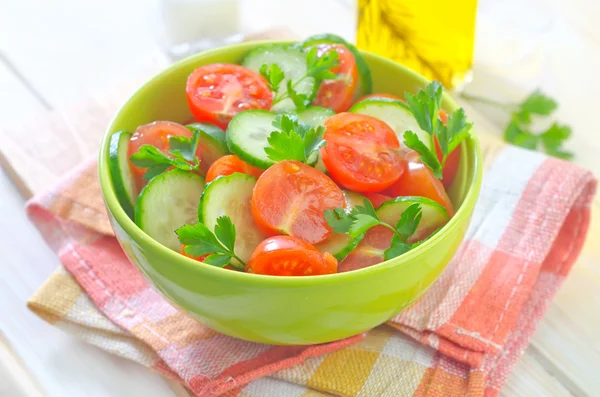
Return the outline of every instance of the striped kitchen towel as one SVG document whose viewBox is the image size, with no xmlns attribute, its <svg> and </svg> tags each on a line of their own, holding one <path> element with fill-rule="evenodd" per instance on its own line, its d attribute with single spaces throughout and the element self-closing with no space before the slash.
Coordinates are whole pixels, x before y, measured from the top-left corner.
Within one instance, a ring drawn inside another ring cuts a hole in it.
<svg viewBox="0 0 600 397">
<path fill-rule="evenodd" d="M 597 182 L 590 173 L 572 164 L 520 149 L 484 142 L 485 174 L 481 192 L 466 239 L 446 270 L 419 301 L 383 325 L 367 333 L 333 343 L 313 346 L 283 347 L 246 342 L 219 334 L 191 319 L 164 300 L 126 259 L 112 233 L 101 196 L 94 162 L 76 170 L 51 191 L 32 199 L 27 206 L 29 216 L 59 257 L 63 264 L 28 302 L 29 308 L 50 323 L 108 351 L 138 362 L 182 383 L 195 395 L 254 396 L 258 397 L 339 395 L 346 396 L 495 396 L 526 346 L 551 299 L 564 280 L 582 247 L 590 220 L 590 208 Z"/>
</svg>

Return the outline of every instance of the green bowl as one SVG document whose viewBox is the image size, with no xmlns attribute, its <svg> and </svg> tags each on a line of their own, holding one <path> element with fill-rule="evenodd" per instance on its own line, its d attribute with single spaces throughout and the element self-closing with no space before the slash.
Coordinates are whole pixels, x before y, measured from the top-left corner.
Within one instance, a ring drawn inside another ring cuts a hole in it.
<svg viewBox="0 0 600 397">
<path fill-rule="evenodd" d="M 111 182 L 108 164 L 110 135 L 120 130 L 134 131 L 137 126 L 157 120 L 187 121 L 191 116 L 186 100 L 185 87 L 187 76 L 198 66 L 214 63 L 239 63 L 250 50 L 264 43 L 249 42 L 221 48 L 199 54 L 181 61 L 168 68 L 143 85 L 119 110 L 104 136 L 99 158 L 99 177 L 104 198 L 116 236 L 128 257 L 157 289 L 174 304 L 202 323 L 221 333 L 250 341 L 274 344 L 297 345 L 329 342 L 361 333 L 385 322 L 417 299 L 440 275 L 458 248 L 466 232 L 480 188 L 482 173 L 481 155 L 476 137 L 472 136 L 463 143 L 461 161 L 456 179 L 449 193 L 457 211 L 449 223 L 427 242 L 401 256 L 374 266 L 350 272 L 323 276 L 293 277 L 264 276 L 221 269 L 192 260 L 161 245 L 139 229 L 120 206 Z M 415 92 L 428 83 L 424 77 L 390 60 L 368 53 L 363 54 L 373 74 L 373 91 L 401 95 L 406 91 Z M 443 97 L 443 108 L 453 112 L 458 106 L 449 95 Z"/>
</svg>

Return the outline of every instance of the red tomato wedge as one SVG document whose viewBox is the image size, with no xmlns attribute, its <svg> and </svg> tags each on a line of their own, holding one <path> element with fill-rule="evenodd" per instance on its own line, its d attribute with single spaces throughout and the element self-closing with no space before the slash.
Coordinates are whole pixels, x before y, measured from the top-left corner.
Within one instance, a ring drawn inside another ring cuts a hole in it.
<svg viewBox="0 0 600 397">
<path fill-rule="evenodd" d="M 332 72 L 341 75 L 336 79 L 323 81 L 320 86 L 315 99 L 313 100 L 314 105 L 333 109 L 336 113 L 348 110 L 352 104 L 352 100 L 358 81 L 358 70 L 355 57 L 349 49 L 341 44 L 322 44 L 317 46 L 319 57 L 333 49 L 338 53 L 339 65 L 331 69 Z"/>
<path fill-rule="evenodd" d="M 286 160 L 275 164 L 265 171 L 258 180 L 254 188 L 252 198 L 252 211 L 256 225 L 266 234 L 270 236 L 284 234 L 297 237 L 311 244 L 315 244 L 324 240 L 332 233 L 324 217 L 324 210 L 338 207 L 343 208 L 345 204 L 345 200 L 342 190 L 328 177 L 316 169 L 294 160 Z"/>
<path fill-rule="evenodd" d="M 376 226 L 368 230 L 363 239 L 353 251 L 338 264 L 338 272 L 345 272 L 359 269 L 371 266 L 380 263 L 384 261 L 384 253 L 386 249 L 390 247 L 391 241 L 394 233 L 386 227 L 380 226 Z"/>
<path fill-rule="evenodd" d="M 347 189 L 359 192 L 379 192 L 390 186 L 399 179 L 404 170 L 404 163 L 397 151 L 401 146 L 394 132 L 386 123 L 366 115 L 347 113 L 341 113 L 327 119 L 324 124 L 326 129 L 324 137 L 328 144 L 321 151 L 322 160 L 332 178 Z"/>
<path fill-rule="evenodd" d="M 394 185 L 392 185 L 388 192 L 394 196 L 420 196 L 429 198 L 441 204 L 447 211 L 451 217 L 454 213 L 453 206 L 440 180 L 435 177 L 430 169 L 420 161 L 418 153 L 411 150 L 405 150 L 405 160 L 407 164 L 406 170 Z"/>
<path fill-rule="evenodd" d="M 364 195 L 372 204 L 375 209 L 385 202 L 390 200 L 394 198 L 393 197 L 386 195 L 378 193 L 364 193 Z"/>
<path fill-rule="evenodd" d="M 130 139 L 128 150 L 128 157 L 130 157 L 139 150 L 142 145 L 151 145 L 156 147 L 163 153 L 168 154 L 170 149 L 169 138 L 175 136 L 182 136 L 191 137 L 192 133 L 182 125 L 174 122 L 166 121 L 156 121 L 152 123 L 143 125 L 138 127 Z M 138 167 L 131 164 L 130 165 L 139 188 L 146 183 L 142 178 L 147 169 Z"/>
<path fill-rule="evenodd" d="M 233 116 L 239 112 L 252 109 L 270 109 L 272 103 L 273 95 L 269 89 L 266 80 L 259 74 L 251 70 L 238 65 L 228 64 L 212 64 L 196 68 L 187 79 L 186 90 L 187 98 L 190 109 L 197 120 L 216 124 L 225 129 Z"/>
<path fill-rule="evenodd" d="M 257 177 L 260 177 L 264 170 L 251 166 L 240 159 L 235 155 L 226 155 L 216 160 L 210 167 L 206 175 L 206 183 L 210 182 L 220 176 L 226 176 L 237 172 Z"/>
<path fill-rule="evenodd" d="M 323 254 L 310 244 L 297 238 L 290 236 L 276 236 L 268 238 L 263 241 L 256 247 L 248 261 L 246 269 L 247 272 L 258 274 L 282 276 L 299 276 L 320 275 L 336 273 L 338 264 L 336 259 L 332 255 L 327 252 Z"/>
</svg>

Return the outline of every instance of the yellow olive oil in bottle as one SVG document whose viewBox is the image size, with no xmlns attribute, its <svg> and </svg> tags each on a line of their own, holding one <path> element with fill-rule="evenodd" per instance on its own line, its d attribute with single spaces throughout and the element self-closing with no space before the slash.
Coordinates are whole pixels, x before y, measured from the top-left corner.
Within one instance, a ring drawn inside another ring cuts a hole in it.
<svg viewBox="0 0 600 397">
<path fill-rule="evenodd" d="M 448 88 L 454 88 L 469 81 L 473 55 L 477 0 L 358 0 L 358 15 L 357 46 L 361 49 L 389 58 L 414 70 L 432 80 L 438 80 Z"/>
</svg>

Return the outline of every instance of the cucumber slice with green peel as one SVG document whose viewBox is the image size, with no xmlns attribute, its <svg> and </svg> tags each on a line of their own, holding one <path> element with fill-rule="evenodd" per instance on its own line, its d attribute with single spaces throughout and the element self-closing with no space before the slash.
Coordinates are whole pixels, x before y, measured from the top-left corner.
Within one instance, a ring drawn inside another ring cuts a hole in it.
<svg viewBox="0 0 600 397">
<path fill-rule="evenodd" d="M 276 63 L 286 76 L 280 84 L 278 92 L 273 95 L 278 97 L 287 91 L 287 81 L 291 80 L 297 93 L 307 95 L 308 99 L 312 100 L 316 94 L 318 86 L 314 78 L 310 77 L 305 78 L 307 71 L 306 60 L 306 56 L 303 50 L 295 46 L 274 44 L 274 45 L 261 46 L 249 52 L 242 62 L 242 66 L 246 67 L 259 73 L 263 64 L 271 65 Z M 287 98 L 274 105 L 271 110 L 278 112 L 295 109 L 296 108 L 292 100 Z"/>
<path fill-rule="evenodd" d="M 233 117 L 228 126 L 226 135 L 228 148 L 231 152 L 250 165 L 260 168 L 265 169 L 276 163 L 268 157 L 264 149 L 269 145 L 267 139 L 272 132 L 278 130 L 272 124 L 276 114 L 265 110 L 248 110 L 237 114 Z"/>
<path fill-rule="evenodd" d="M 360 242 L 364 236 L 363 234 L 353 239 L 350 235 L 343 233 L 332 233 L 326 240 L 314 246 L 321 252 L 328 252 L 332 255 L 339 261 L 343 260 Z M 344 209 L 348 214 L 356 205 L 364 205 L 363 201 L 365 197 L 358 193 L 345 190 L 343 192 L 346 204 Z"/>
<path fill-rule="evenodd" d="M 316 45 L 323 44 L 343 44 L 352 52 L 355 58 L 359 75 L 359 79 L 356 90 L 353 97 L 353 100 L 357 100 L 363 96 L 371 93 L 372 89 L 372 78 L 370 68 L 356 47 L 339 36 L 331 34 L 318 34 L 310 37 L 301 43 L 303 48 L 308 49 Z"/>
<path fill-rule="evenodd" d="M 339 261 L 342 261 L 360 242 L 364 236 L 364 234 L 356 238 L 352 238 L 349 234 L 343 234 L 335 233 L 330 236 L 324 241 L 314 246 L 322 253 L 329 252 L 333 256 Z"/>
<path fill-rule="evenodd" d="M 317 106 L 312 106 L 305 109 L 296 112 L 298 122 L 309 125 L 312 127 L 323 126 L 326 119 L 335 115 L 335 111 L 331 109 Z"/>
<path fill-rule="evenodd" d="M 134 217 L 134 208 L 137 195 L 137 189 L 131 171 L 128 155 L 128 148 L 130 139 L 132 134 L 126 131 L 120 131 L 115 133 L 111 137 L 109 147 L 109 169 L 116 196 L 123 209 L 132 220 Z"/>
<path fill-rule="evenodd" d="M 150 180 L 142 190 L 137 200 L 135 208 L 135 223 L 153 239 L 173 250 L 179 251 L 180 245 L 175 230 L 186 224 L 195 224 L 198 220 L 198 206 L 204 187 L 204 178 L 195 173 L 174 169 L 157 176 Z"/>
<path fill-rule="evenodd" d="M 342 190 L 345 198 L 346 204 L 346 211 L 349 212 L 355 207 L 361 205 L 359 206 L 363 206 L 365 197 L 362 194 L 351 191 L 346 190 Z"/>
<path fill-rule="evenodd" d="M 225 132 L 216 125 L 208 123 L 193 123 L 185 126 L 186 128 L 192 132 L 197 131 L 199 132 L 199 146 L 201 149 L 201 159 L 205 164 L 207 170 L 214 161 L 223 156 L 229 154 L 229 151 L 227 145 Z"/>
<path fill-rule="evenodd" d="M 267 237 L 255 226 L 251 208 L 251 197 L 257 178 L 241 173 L 235 173 L 230 175 L 218 177 L 207 185 L 202 195 L 198 209 L 199 218 L 210 230 L 214 230 L 218 216 L 228 216 L 236 227 L 236 240 L 233 252 L 243 260 L 247 262 L 255 247 Z"/>
<path fill-rule="evenodd" d="M 406 131 L 410 130 L 417 134 L 420 140 L 424 143 L 431 149 L 431 136 L 420 128 L 417 121 L 409 109 L 407 105 L 400 101 L 388 98 L 368 98 L 357 103 L 350 108 L 349 112 L 367 115 L 378 119 L 384 122 L 392 128 L 400 142 L 404 142 L 403 136 Z"/>
<path fill-rule="evenodd" d="M 435 201 L 428 198 L 415 196 L 401 196 L 382 204 L 376 211 L 377 214 L 381 220 L 395 227 L 403 212 L 410 206 L 415 203 L 420 204 L 422 215 L 421 220 L 414 234 L 409 238 L 408 242 L 415 242 L 427 237 L 433 232 L 448 222 L 450 218 L 445 208 Z"/>
</svg>

